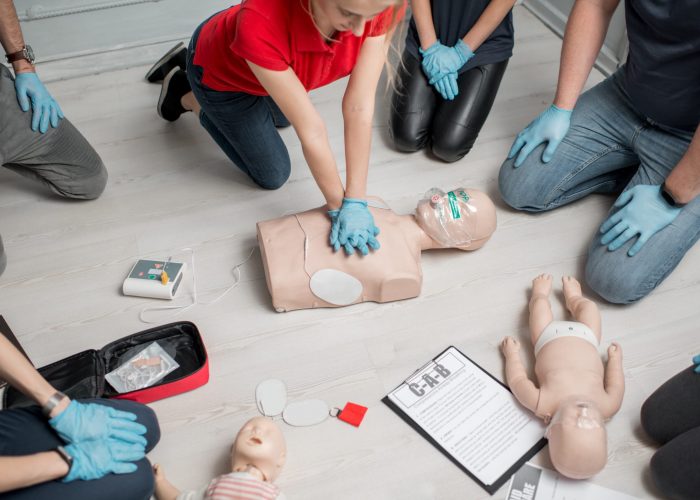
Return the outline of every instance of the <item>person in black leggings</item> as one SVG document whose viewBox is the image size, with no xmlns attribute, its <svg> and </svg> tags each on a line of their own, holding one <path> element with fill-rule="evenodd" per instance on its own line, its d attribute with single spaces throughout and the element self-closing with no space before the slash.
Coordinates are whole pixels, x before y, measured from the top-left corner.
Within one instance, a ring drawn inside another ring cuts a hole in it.
<svg viewBox="0 0 700 500">
<path fill-rule="evenodd" d="M 454 162 L 465 156 L 471 149 L 490 111 L 513 48 L 514 35 L 511 10 L 515 0 L 411 0 L 413 14 L 406 39 L 406 45 L 398 72 L 396 88 L 392 97 L 389 129 L 396 149 L 405 152 L 414 152 L 429 146 L 436 157 L 447 162 Z"/>
<path fill-rule="evenodd" d="M 650 463 L 651 475 L 656 486 L 666 498 L 687 500 L 700 498 L 700 412 L 700 354 L 693 359 L 694 365 L 682 371 L 667 381 L 652 394 L 643 404 L 641 412 L 641 423 L 645 431 L 651 438 L 662 446 L 653 456 Z"/>
</svg>

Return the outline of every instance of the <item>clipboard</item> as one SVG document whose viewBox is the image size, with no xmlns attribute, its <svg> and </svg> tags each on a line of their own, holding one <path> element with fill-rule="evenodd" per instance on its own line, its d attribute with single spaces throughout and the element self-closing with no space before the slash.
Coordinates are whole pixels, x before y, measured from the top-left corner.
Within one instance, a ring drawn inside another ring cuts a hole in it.
<svg viewBox="0 0 700 500">
<path fill-rule="evenodd" d="M 449 351 L 453 350 L 470 363 L 487 375 L 489 379 L 496 382 L 499 387 L 504 389 L 508 394 L 512 394 L 508 387 L 454 346 L 450 346 L 429 361 L 414 372 L 386 396 L 381 400 L 386 405 L 411 427 L 436 448 L 452 462 L 491 495 L 492 495 L 503 485 L 529 460 L 547 444 L 546 438 L 542 437 L 538 440 L 523 454 L 513 463 L 495 480 L 489 484 L 484 483 L 474 472 L 470 470 L 452 453 L 441 444 L 423 427 L 389 397 L 418 376 L 447 355 Z M 418 387 L 414 387 L 417 393 L 426 389 L 419 383 Z M 430 378 L 434 378 L 436 374 L 439 380 L 440 373 L 436 372 Z M 536 420 L 536 416 L 531 417 Z"/>
</svg>

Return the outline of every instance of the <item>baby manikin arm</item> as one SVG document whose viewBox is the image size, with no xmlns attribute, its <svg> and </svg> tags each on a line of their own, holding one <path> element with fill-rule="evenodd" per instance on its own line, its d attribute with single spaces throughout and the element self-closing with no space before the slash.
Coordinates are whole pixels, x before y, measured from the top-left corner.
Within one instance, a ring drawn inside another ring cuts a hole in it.
<svg viewBox="0 0 700 500">
<path fill-rule="evenodd" d="M 619 411 L 624 396 L 625 386 L 621 347 L 617 343 L 613 343 L 608 350 L 608 361 L 605 370 L 605 377 L 604 381 L 606 396 L 605 404 L 600 408 L 605 418 L 609 418 Z"/>
<path fill-rule="evenodd" d="M 540 395 L 540 391 L 528 377 L 520 356 L 519 352 L 505 352 L 506 377 L 507 383 L 516 398 L 520 403 L 531 411 L 535 412 Z"/>
</svg>

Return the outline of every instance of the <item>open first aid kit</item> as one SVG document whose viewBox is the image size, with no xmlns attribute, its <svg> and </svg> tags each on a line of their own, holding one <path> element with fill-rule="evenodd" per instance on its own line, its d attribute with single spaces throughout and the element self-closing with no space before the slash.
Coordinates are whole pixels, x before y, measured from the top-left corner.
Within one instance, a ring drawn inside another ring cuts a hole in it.
<svg viewBox="0 0 700 500">
<path fill-rule="evenodd" d="M 160 326 L 121 338 L 97 350 L 86 350 L 38 369 L 39 373 L 54 387 L 74 399 L 95 398 L 100 397 L 131 400 L 143 403 L 147 403 L 193 390 L 207 383 L 209 378 L 209 370 L 207 353 L 199 331 L 195 324 L 187 321 L 181 321 Z M 3 408 L 28 406 L 35 403 L 13 388 L 9 386 L 3 396 Z"/>
</svg>

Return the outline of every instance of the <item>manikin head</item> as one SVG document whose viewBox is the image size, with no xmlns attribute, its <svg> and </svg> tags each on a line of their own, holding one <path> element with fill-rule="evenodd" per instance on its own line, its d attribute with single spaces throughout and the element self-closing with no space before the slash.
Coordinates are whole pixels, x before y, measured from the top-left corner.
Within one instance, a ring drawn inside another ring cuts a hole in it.
<svg viewBox="0 0 700 500">
<path fill-rule="evenodd" d="M 604 419 L 600 411 L 593 402 L 575 398 L 563 401 L 551 420 L 545 434 L 549 441 L 550 458 L 556 470 L 565 476 L 574 479 L 584 479 L 592 477 L 603 469 L 607 460 L 607 437 Z"/>
<path fill-rule="evenodd" d="M 246 422 L 237 435 L 231 451 L 231 472 L 250 472 L 256 475 L 260 474 L 262 481 L 274 482 L 279 475 L 286 460 L 286 443 L 280 428 L 268 417 L 255 417 Z"/>
<path fill-rule="evenodd" d="M 316 21 L 319 26 L 327 26 L 338 32 L 350 31 L 356 36 L 361 36 L 364 31 L 366 22 L 371 20 L 387 8 L 394 6 L 400 6 L 403 0 L 310 0 L 310 7 Z"/>
<path fill-rule="evenodd" d="M 466 250 L 474 250 L 484 245 L 496 229 L 496 212 L 494 204 L 486 194 L 475 189 L 457 188 L 446 193 L 438 189 L 434 188 L 427 192 L 419 202 L 416 211 L 416 220 L 425 233 L 442 247 L 451 247 Z"/>
</svg>

